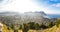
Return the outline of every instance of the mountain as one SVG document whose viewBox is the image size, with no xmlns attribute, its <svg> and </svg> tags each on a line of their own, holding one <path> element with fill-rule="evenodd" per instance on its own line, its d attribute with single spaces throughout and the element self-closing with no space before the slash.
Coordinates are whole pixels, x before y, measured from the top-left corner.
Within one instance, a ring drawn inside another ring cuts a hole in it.
<svg viewBox="0 0 60 32">
<path fill-rule="evenodd" d="M 18 14 L 18 12 L 0 12 L 0 15 L 3 16 L 12 16 Z"/>
<path fill-rule="evenodd" d="M 47 17 L 49 16 L 45 16 L 48 14 L 46 14 L 42 11 L 40 12 L 27 12 L 23 13 L 11 12 L 1 12 L 0 15 L 0 20 L 6 24 L 20 24 L 24 23 L 33 22 L 41 24 L 43 23 L 44 25 L 48 25 L 50 23 L 51 19 L 49 18 Z M 3 17 L 2 18 L 2 16 L 3 16 Z"/>
</svg>

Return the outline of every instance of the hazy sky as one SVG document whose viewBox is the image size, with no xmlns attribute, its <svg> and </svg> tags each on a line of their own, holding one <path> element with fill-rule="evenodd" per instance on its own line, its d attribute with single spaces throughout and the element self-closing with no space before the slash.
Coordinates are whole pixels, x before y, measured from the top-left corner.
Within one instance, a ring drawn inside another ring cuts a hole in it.
<svg viewBox="0 0 60 32">
<path fill-rule="evenodd" d="M 0 0 L 0 11 L 12 11 L 19 12 L 23 12 L 34 11 L 32 12 L 37 11 L 44 11 L 45 13 L 54 14 L 60 14 L 60 0 L 11 0 L 13 1 L 9 0 Z"/>
</svg>

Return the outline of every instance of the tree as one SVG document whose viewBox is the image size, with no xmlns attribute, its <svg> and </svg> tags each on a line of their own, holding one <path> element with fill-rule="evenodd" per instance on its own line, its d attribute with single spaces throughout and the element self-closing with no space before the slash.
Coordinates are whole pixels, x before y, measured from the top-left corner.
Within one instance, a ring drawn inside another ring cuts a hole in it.
<svg viewBox="0 0 60 32">
<path fill-rule="evenodd" d="M 7 25 L 8 29 L 8 30 L 13 29 L 14 29 L 14 25 L 12 23 L 11 25 Z"/>
<path fill-rule="evenodd" d="M 40 27 L 40 28 L 45 29 L 48 27 L 46 26 L 42 23 Z"/>
<path fill-rule="evenodd" d="M 33 25 L 35 26 L 34 27 L 36 30 L 40 29 L 39 26 L 39 24 L 37 23 Z"/>
<path fill-rule="evenodd" d="M 52 28 L 50 27 L 54 26 L 53 22 L 50 22 L 50 25 L 49 23 L 48 28 Z"/>
<path fill-rule="evenodd" d="M 20 29 L 22 29 L 22 25 L 20 23 L 19 28 Z"/>
<path fill-rule="evenodd" d="M 23 32 L 28 32 L 28 30 L 29 30 L 27 25 L 25 24 L 24 23 L 22 28 Z"/>
<path fill-rule="evenodd" d="M 35 29 L 35 25 L 34 27 L 35 22 L 30 22 L 28 23 L 27 24 L 29 29 Z"/>
</svg>

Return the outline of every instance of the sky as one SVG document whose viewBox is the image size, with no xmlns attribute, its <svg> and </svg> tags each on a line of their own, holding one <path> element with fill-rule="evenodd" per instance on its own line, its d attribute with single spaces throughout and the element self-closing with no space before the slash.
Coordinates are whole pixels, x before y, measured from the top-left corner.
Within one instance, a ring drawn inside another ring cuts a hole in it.
<svg viewBox="0 0 60 32">
<path fill-rule="evenodd" d="M 13 12 L 11 11 L 16 12 L 23 12 L 21 13 L 26 12 L 28 12 L 31 11 L 29 12 L 33 11 L 31 12 L 38 11 L 43 11 L 48 14 L 60 14 L 60 0 L 0 0 L 0 12 L 5 11 Z"/>
</svg>

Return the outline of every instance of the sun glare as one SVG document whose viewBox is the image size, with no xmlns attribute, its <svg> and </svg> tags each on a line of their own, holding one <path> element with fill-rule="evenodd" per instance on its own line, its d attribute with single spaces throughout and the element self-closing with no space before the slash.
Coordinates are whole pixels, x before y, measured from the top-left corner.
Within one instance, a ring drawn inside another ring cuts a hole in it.
<svg viewBox="0 0 60 32">
<path fill-rule="evenodd" d="M 32 12 L 36 11 L 41 10 L 40 7 L 36 6 L 35 3 L 30 0 L 16 0 L 11 3 L 7 4 L 3 6 L 2 7 L 0 10 L 3 11 L 14 11 L 24 13 L 22 12 L 27 12 L 32 11 Z"/>
</svg>

